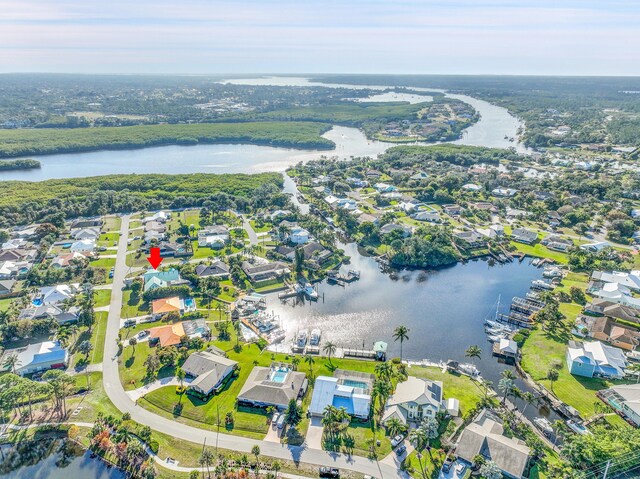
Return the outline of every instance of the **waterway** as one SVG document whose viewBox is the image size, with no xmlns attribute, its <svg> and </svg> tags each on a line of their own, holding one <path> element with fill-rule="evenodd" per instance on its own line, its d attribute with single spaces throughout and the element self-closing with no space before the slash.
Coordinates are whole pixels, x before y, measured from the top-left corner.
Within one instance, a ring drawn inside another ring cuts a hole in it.
<svg viewBox="0 0 640 479">
<path fill-rule="evenodd" d="M 377 156 L 395 144 L 368 139 L 358 128 L 335 126 L 322 136 L 336 143 L 336 148 L 330 151 L 304 150 L 240 144 L 221 144 L 186 146 L 176 145 L 127 150 L 111 150 L 38 156 L 41 165 L 40 169 L 6 171 L 0 172 L 0 180 L 40 181 L 53 178 L 67 178 L 119 174 L 143 174 L 147 173 L 170 174 L 197 173 L 253 173 L 269 171 L 283 171 L 289 166 L 325 156 L 347 159 L 352 157 Z M 460 99 L 473 106 L 480 114 L 480 120 L 463 132 L 463 137 L 452 143 L 459 144 L 500 148 L 513 148 L 522 152 L 529 151 L 522 145 L 505 138 L 515 138 L 522 123 L 505 109 L 469 96 L 444 93 L 448 97 Z M 366 86 L 340 85 L 313 83 L 303 78 L 272 78 L 262 79 L 230 80 L 234 83 L 307 86 L 344 87 L 356 89 L 385 90 L 390 86 Z M 386 92 L 372 95 L 369 99 L 376 101 L 405 101 L 413 103 L 420 101 L 429 101 L 432 97 L 408 92 Z M 427 93 L 444 91 L 414 88 L 416 92 Z"/>
</svg>

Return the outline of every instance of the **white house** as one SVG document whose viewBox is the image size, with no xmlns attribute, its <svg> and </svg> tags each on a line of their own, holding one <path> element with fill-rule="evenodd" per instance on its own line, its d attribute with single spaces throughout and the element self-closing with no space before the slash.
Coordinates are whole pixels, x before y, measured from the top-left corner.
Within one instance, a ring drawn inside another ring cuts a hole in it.
<svg viewBox="0 0 640 479">
<path fill-rule="evenodd" d="M 215 249 L 223 248 L 226 243 L 230 240 L 230 234 L 228 228 L 223 225 L 214 225 L 202 229 L 198 231 L 198 247 L 207 247 Z"/>
<path fill-rule="evenodd" d="M 313 416 L 322 416 L 326 407 L 330 405 L 337 407 L 344 407 L 350 416 L 365 419 L 369 417 L 371 401 L 369 390 L 372 379 L 366 381 L 354 380 L 345 380 L 345 378 L 320 376 L 316 378 L 311 403 L 309 407 L 309 413 Z"/>
<path fill-rule="evenodd" d="M 23 348 L 19 348 L 11 350 L 6 350 L 3 357 L 3 363 L 9 356 L 17 355 L 16 373 L 22 376 L 51 369 L 64 369 L 68 365 L 69 357 L 68 351 L 61 346 L 59 342 L 49 341 L 39 343 L 31 344 Z"/>
<path fill-rule="evenodd" d="M 96 243 L 95 239 L 85 239 L 74 242 L 70 247 L 70 252 L 93 252 L 96 247 Z"/>
<path fill-rule="evenodd" d="M 375 184 L 374 187 L 379 193 L 385 193 L 397 191 L 397 187 L 394 186 L 389 184 L 380 182 Z"/>
<path fill-rule="evenodd" d="M 640 291 L 640 271 L 636 270 L 629 273 L 625 272 L 611 271 L 594 271 L 591 276 L 592 281 L 593 280 L 601 281 L 605 283 L 616 283 L 635 291 Z"/>
<path fill-rule="evenodd" d="M 514 196 L 517 192 L 518 190 L 511 188 L 496 188 L 492 190 L 492 194 L 495 196 L 502 197 L 510 197 Z"/>
<path fill-rule="evenodd" d="M 294 244 L 303 244 L 308 242 L 310 238 L 310 233 L 305 229 L 299 226 L 291 228 L 289 235 L 289 241 Z"/>
<path fill-rule="evenodd" d="M 149 217 L 145 217 L 142 221 L 144 223 L 151 222 L 149 221 L 154 221 L 164 223 L 170 218 L 170 213 L 164 212 L 165 211 L 160 211 Z"/>
<path fill-rule="evenodd" d="M 386 405 L 382 420 L 383 424 L 393 417 L 397 418 L 404 423 L 421 421 L 424 417 L 435 417 L 437 413 L 443 409 L 443 387 L 442 382 L 430 380 L 409 376 L 406 381 L 398 383 L 395 391 L 389 398 Z"/>
<path fill-rule="evenodd" d="M 481 190 L 483 188 L 477 184 L 469 183 L 464 185 L 461 188 L 466 190 L 476 192 Z"/>
<path fill-rule="evenodd" d="M 35 302 L 45 305 L 56 304 L 66 300 L 71 300 L 76 294 L 79 288 L 79 284 L 73 284 L 69 285 L 65 284 L 61 284 L 53 286 L 42 287 L 35 299 Z"/>
<path fill-rule="evenodd" d="M 74 229 L 71 233 L 71 237 L 76 240 L 91 239 L 96 240 L 100 237 L 101 231 L 100 233 L 100 228 L 96 227 L 92 227 L 90 228 L 84 228 Z"/>
</svg>

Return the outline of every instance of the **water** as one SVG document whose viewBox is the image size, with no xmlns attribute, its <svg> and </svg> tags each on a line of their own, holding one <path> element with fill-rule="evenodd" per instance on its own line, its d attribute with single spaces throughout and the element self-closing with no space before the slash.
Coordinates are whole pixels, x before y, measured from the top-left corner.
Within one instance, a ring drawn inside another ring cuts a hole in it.
<svg viewBox="0 0 640 479">
<path fill-rule="evenodd" d="M 344 159 L 361 156 L 375 157 L 396 145 L 389 143 L 370 140 L 357 128 L 335 126 L 323 136 L 336 144 L 335 150 L 326 151 L 293 149 L 241 144 L 222 144 L 187 146 L 165 146 L 140 149 L 47 155 L 37 157 L 41 164 L 41 169 L 8 171 L 0 172 L 0 180 L 41 181 L 47 179 L 95 176 L 113 174 L 142 174 L 149 173 L 170 174 L 193 173 L 253 173 L 269 171 L 282 172 L 288 167 L 301 161 L 305 162 L 323 156 L 333 156 Z M 481 115 L 480 121 L 465 130 L 461 139 L 453 142 L 457 144 L 503 148 L 513 147 L 522 152 L 528 151 L 521 144 L 509 142 L 505 137 L 515 137 L 522 123 L 505 109 L 465 95 L 446 94 L 446 96 L 459 99 L 472 105 Z M 233 80 L 234 83 L 276 85 L 343 87 L 358 89 L 385 90 L 388 86 L 360 86 L 311 83 L 306 78 L 286 78 Z M 387 93 L 373 95 L 368 99 L 378 101 L 430 101 L 430 97 L 407 93 Z M 443 91 L 416 88 L 412 90 L 424 92 Z"/>
<path fill-rule="evenodd" d="M 91 458 L 89 453 L 81 453 L 78 455 L 64 455 L 59 452 L 54 452 L 33 465 L 23 466 L 4 475 L 3 478 L 8 479 L 72 479 L 79 478 L 102 479 L 125 479 L 126 475 L 118 469 L 113 467 L 108 467 L 102 460 L 95 458 Z M 9 451 L 5 449 L 5 455 Z"/>
</svg>

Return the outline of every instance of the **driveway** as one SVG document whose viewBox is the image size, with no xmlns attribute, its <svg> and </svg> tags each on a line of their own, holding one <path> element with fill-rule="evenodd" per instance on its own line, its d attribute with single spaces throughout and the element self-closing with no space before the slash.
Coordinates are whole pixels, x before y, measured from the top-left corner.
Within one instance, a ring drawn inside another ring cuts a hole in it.
<svg viewBox="0 0 640 479">
<path fill-rule="evenodd" d="M 441 470 L 439 474 L 438 479 L 462 479 L 465 475 L 468 470 L 468 466 L 466 464 L 464 469 L 459 472 L 457 472 L 455 468 L 462 464 L 464 464 L 459 461 L 455 461 L 452 465 L 448 473 L 446 473 Z"/>
<path fill-rule="evenodd" d="M 306 436 L 305 442 L 308 448 L 315 449 L 322 449 L 322 445 L 323 427 L 321 423 L 321 418 L 313 417 L 310 422 Z"/>
</svg>

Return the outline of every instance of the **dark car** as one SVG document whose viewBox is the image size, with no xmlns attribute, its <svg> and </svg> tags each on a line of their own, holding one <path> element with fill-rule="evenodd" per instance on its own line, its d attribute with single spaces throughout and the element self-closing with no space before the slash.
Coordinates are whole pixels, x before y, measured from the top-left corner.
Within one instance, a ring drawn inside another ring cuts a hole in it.
<svg viewBox="0 0 640 479">
<path fill-rule="evenodd" d="M 320 467 L 319 470 L 319 476 L 325 478 L 336 478 L 340 477 L 339 469 L 335 468 L 327 467 Z"/>
<path fill-rule="evenodd" d="M 406 447 L 407 446 L 403 445 L 399 447 L 395 450 L 395 451 L 397 455 L 401 457 L 402 456 L 406 453 Z"/>
</svg>

